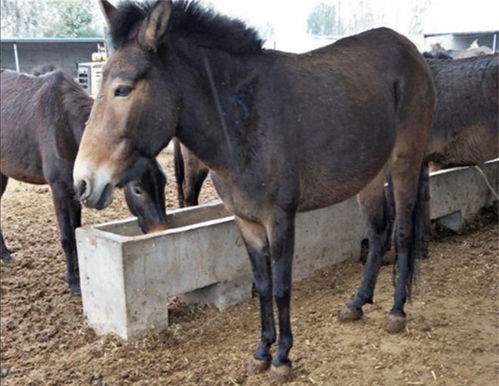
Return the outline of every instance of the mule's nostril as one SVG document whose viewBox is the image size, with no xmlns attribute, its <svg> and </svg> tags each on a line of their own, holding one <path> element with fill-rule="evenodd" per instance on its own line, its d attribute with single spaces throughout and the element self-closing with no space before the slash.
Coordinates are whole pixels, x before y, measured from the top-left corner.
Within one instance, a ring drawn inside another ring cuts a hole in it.
<svg viewBox="0 0 499 386">
<path fill-rule="evenodd" d="M 82 180 L 78 182 L 75 187 L 77 197 L 81 200 L 85 199 L 89 194 L 89 186 L 87 181 L 86 180 Z"/>
</svg>

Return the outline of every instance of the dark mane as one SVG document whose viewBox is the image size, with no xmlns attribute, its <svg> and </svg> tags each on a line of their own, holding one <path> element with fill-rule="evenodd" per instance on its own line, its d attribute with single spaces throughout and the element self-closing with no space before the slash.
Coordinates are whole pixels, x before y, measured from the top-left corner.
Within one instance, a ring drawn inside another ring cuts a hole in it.
<svg viewBox="0 0 499 386">
<path fill-rule="evenodd" d="M 168 33 L 196 37 L 199 45 L 210 48 L 217 48 L 233 54 L 249 54 L 261 51 L 263 42 L 254 29 L 247 26 L 240 20 L 227 17 L 205 8 L 196 1 L 188 0 L 178 0 L 173 2 L 173 7 L 168 28 Z M 117 49 L 135 36 L 142 22 L 155 2 L 149 2 L 145 4 L 128 1 L 119 4 L 111 19 L 111 36 L 113 44 Z"/>
</svg>

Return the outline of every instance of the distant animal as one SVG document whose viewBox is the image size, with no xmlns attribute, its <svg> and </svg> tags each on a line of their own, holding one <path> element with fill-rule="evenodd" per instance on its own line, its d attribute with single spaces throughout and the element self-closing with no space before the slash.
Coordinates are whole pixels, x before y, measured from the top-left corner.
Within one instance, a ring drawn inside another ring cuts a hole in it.
<svg viewBox="0 0 499 386">
<path fill-rule="evenodd" d="M 425 159 L 445 167 L 477 165 L 499 156 L 498 89 L 499 54 L 495 54 L 455 60 L 427 60 L 432 73 L 436 92 L 436 107 L 430 137 L 427 148 Z"/>
<path fill-rule="evenodd" d="M 438 55 L 445 54 L 449 56 L 454 59 L 461 59 L 475 56 L 479 56 L 493 54 L 493 51 L 489 47 L 485 46 L 478 46 L 478 40 L 474 40 L 468 49 L 460 50 L 452 50 L 454 49 L 446 50 L 440 43 L 436 43 L 431 46 L 431 53 L 435 58 L 439 59 Z"/>
<path fill-rule="evenodd" d="M 426 60 L 432 72 L 436 93 L 436 106 L 429 139 L 425 155 L 423 180 L 429 180 L 429 171 L 444 168 L 479 165 L 489 160 L 499 157 L 499 130 L 498 113 L 499 109 L 498 96 L 499 84 L 498 80 L 499 66 L 499 54 L 452 60 Z M 427 205 L 425 226 L 424 257 L 428 256 L 428 242 L 431 237 L 431 231 L 429 205 Z M 392 185 L 389 181 L 386 191 L 388 206 L 388 212 L 392 222 L 395 214 Z M 391 240 L 387 239 L 385 246 L 386 251 L 391 248 Z M 361 254 L 361 260 L 365 262 L 365 254 Z M 426 196 L 424 201 L 429 201 L 430 197 Z"/>
<path fill-rule="evenodd" d="M 203 9 L 197 2 L 160 0 L 150 4 L 123 2 L 117 9 L 105 0 L 101 0 L 115 49 L 104 67 L 102 84 L 81 142 L 74 168 L 75 189 L 82 202 L 90 208 L 100 208 L 113 202 L 112 188 L 129 180 L 140 170 L 137 166 L 143 158 L 154 157 L 175 137 L 210 169 L 212 180 L 227 209 L 234 214 L 252 265 L 255 287 L 259 297 L 262 323 L 261 338 L 249 367 L 250 371 L 264 371 L 272 365 L 271 379 L 281 381 L 289 379 L 291 368 L 289 352 L 293 344 L 290 319 L 291 281 L 296 213 L 328 206 L 361 192 L 360 201 L 369 223 L 371 247 L 364 278 L 357 294 L 341 314 L 343 321 L 362 317 L 362 306 L 372 300 L 386 233 L 384 183 L 387 173 L 392 174 L 397 212 L 396 238 L 398 261 L 394 299 L 386 327 L 389 332 L 400 332 L 406 324 L 404 305 L 410 293 L 415 261 L 420 255 L 422 216 L 420 174 L 434 107 L 434 92 L 430 72 L 422 56 L 408 39 L 387 28 L 374 29 L 339 41 L 323 48 L 301 55 L 265 50 L 255 31 L 242 23 Z M 277 338 L 273 309 L 273 297 L 278 309 L 279 334 L 277 350 L 272 354 L 271 347 Z M 115 155 L 112 162 L 103 156 L 109 152 Z"/>
<path fill-rule="evenodd" d="M 438 52 L 434 54 L 430 53 L 432 52 L 423 52 L 422 54 L 425 59 L 448 59 L 452 60 L 453 59 L 452 56 L 449 55 L 443 52 Z"/>
<path fill-rule="evenodd" d="M 0 200 L 6 188 L 9 177 L 24 182 L 35 184 L 50 184 L 63 248 L 67 264 L 67 279 L 73 296 L 80 293 L 75 236 L 75 229 L 81 225 L 81 205 L 74 197 L 72 173 L 74 162 L 85 124 L 88 119 L 93 101 L 71 77 L 63 71 L 57 70 L 37 77 L 3 69 L 1 73 L 1 120 L 0 143 Z M 124 187 L 126 200 L 131 211 L 137 216 L 142 230 L 147 232 L 166 228 L 164 187 L 167 179 L 154 158 L 143 162 L 141 175 Z M 11 261 L 11 257 L 0 229 L 0 257 L 5 262 Z M 106 153 L 105 158 L 112 159 L 112 153 Z"/>
<path fill-rule="evenodd" d="M 48 63 L 44 64 L 42 64 L 34 67 L 30 72 L 32 75 L 37 76 L 43 75 L 47 73 L 52 72 L 58 69 L 59 69 L 57 65 Z"/>
</svg>

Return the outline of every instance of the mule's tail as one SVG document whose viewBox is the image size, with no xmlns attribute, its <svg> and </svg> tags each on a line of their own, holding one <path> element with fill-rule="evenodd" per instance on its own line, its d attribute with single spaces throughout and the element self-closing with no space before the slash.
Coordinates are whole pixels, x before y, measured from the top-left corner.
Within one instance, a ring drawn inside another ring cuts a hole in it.
<svg viewBox="0 0 499 386">
<path fill-rule="evenodd" d="M 184 208 L 184 202 L 185 202 L 184 198 L 183 185 L 185 177 L 184 161 L 182 155 L 180 142 L 176 139 L 174 139 L 174 164 L 176 180 L 178 196 L 179 206 Z"/>
<path fill-rule="evenodd" d="M 419 260 L 427 256 L 428 250 L 429 235 L 431 230 L 430 223 L 429 200 L 429 175 L 427 163 L 423 162 L 420 170 L 417 195 L 412 216 L 412 240 L 409 248 L 408 261 L 408 275 L 406 285 L 407 298 L 411 300 L 413 284 L 416 280 L 419 269 Z M 393 272 L 393 282 L 396 283 L 398 274 L 397 267 L 397 262 L 395 261 Z"/>
</svg>

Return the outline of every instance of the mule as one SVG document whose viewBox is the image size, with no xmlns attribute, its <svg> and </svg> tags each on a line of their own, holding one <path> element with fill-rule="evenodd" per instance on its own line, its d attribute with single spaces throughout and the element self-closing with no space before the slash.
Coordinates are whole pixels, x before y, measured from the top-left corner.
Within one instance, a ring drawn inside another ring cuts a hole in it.
<svg viewBox="0 0 499 386">
<path fill-rule="evenodd" d="M 436 107 L 432 124 L 431 132 L 425 158 L 427 162 L 433 162 L 442 167 L 448 167 L 478 165 L 499 156 L 498 88 L 499 54 L 495 54 L 454 60 L 427 60 L 432 73 L 436 91 Z"/>
<path fill-rule="evenodd" d="M 0 200 L 6 188 L 9 177 L 24 182 L 35 184 L 49 184 L 52 192 L 62 247 L 66 258 L 68 283 L 72 294 L 76 295 L 80 293 L 75 235 L 75 229 L 81 225 L 81 207 L 78 200 L 74 198 L 72 171 L 85 123 L 89 116 L 93 101 L 70 75 L 60 70 L 36 77 L 3 69 L 1 73 L 1 123 L 0 146 Z M 158 163 L 153 158 L 144 163 L 144 171 L 138 178 L 125 186 L 125 197 L 131 212 L 137 216 L 141 228 L 145 233 L 166 228 L 165 201 L 164 190 L 166 178 Z M 11 258 L 0 229 L 0 257 L 5 262 L 10 262 Z"/>
<path fill-rule="evenodd" d="M 384 184 L 387 173 L 392 175 L 397 213 L 396 234 L 398 265 L 393 305 L 386 326 L 390 332 L 401 331 L 405 325 L 404 305 L 410 293 L 416 258 L 420 255 L 422 212 L 420 206 L 419 178 L 434 106 L 434 90 L 428 67 L 414 45 L 406 38 L 387 28 L 379 28 L 340 40 L 329 46 L 301 55 L 265 50 L 256 32 L 243 23 L 203 9 L 197 2 L 159 0 L 151 4 L 124 2 L 116 8 L 107 1 L 101 0 L 115 50 L 103 69 L 102 84 L 84 133 L 74 168 L 75 190 L 83 203 L 90 208 L 105 207 L 113 201 L 113 190 L 135 176 L 143 159 L 152 158 L 175 137 L 209 168 L 214 185 L 227 209 L 234 214 L 251 262 L 255 286 L 260 300 L 261 337 L 248 368 L 251 373 L 271 369 L 271 379 L 285 382 L 291 375 L 290 350 L 293 344 L 290 319 L 290 299 L 296 212 L 329 206 L 361 192 L 360 200 L 368 219 L 372 247 L 364 278 L 357 295 L 344 311 L 348 315 L 360 316 L 364 304 L 372 301 L 386 230 Z M 273 312 L 273 297 L 277 306 L 279 330 L 277 350 L 273 356 L 270 350 L 277 337 Z"/>
<path fill-rule="evenodd" d="M 498 90 L 499 54 L 494 54 L 453 60 L 427 59 L 433 77 L 436 94 L 436 105 L 428 143 L 425 153 L 423 181 L 425 196 L 426 223 L 425 228 L 424 256 L 428 257 L 427 245 L 431 235 L 431 228 L 429 208 L 429 171 L 452 167 L 480 165 L 499 156 Z M 391 214 L 394 210 L 391 190 L 392 186 L 389 182 L 386 192 Z M 386 244 L 386 250 L 391 248 L 390 238 Z M 365 254 L 361 254 L 361 260 L 365 263 Z"/>
<path fill-rule="evenodd" d="M 432 44 L 430 53 L 438 58 L 441 53 L 449 56 L 453 59 L 462 59 L 476 56 L 480 56 L 489 55 L 494 53 L 489 47 L 485 46 L 478 46 L 478 40 L 474 40 L 468 48 L 462 50 L 446 49 L 439 43 Z"/>
</svg>

